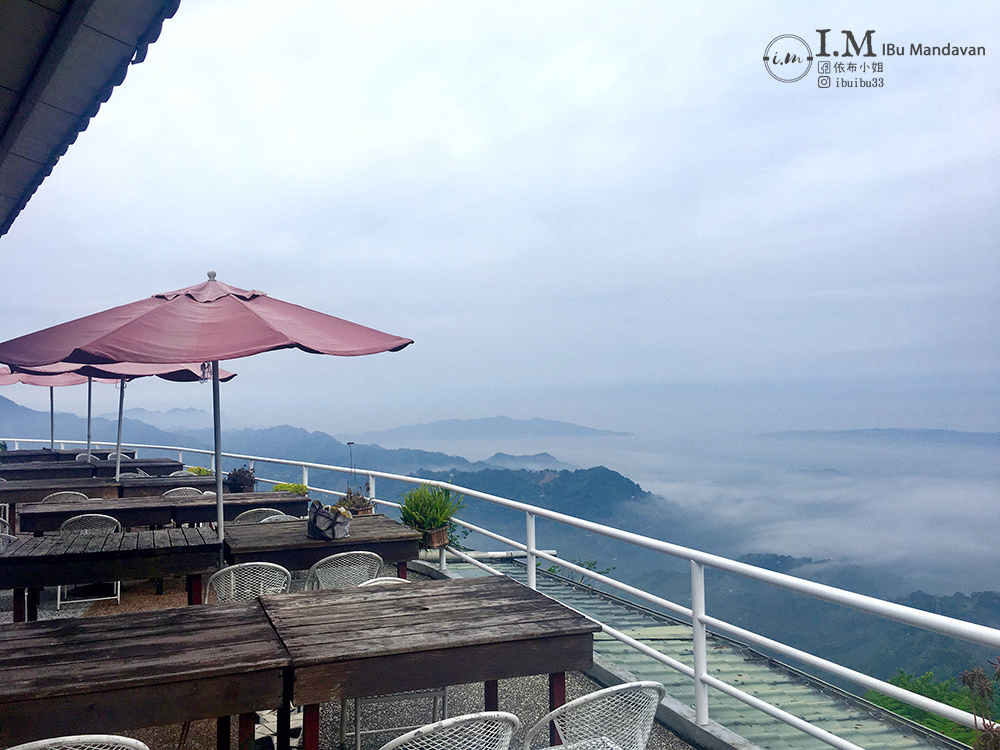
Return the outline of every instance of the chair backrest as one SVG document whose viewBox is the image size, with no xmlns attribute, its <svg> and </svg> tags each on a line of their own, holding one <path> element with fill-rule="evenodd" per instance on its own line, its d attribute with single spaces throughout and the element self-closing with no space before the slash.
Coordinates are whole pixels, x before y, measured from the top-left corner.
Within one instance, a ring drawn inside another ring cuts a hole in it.
<svg viewBox="0 0 1000 750">
<path fill-rule="evenodd" d="M 397 577 L 383 576 L 385 577 L 377 577 L 359 584 L 358 587 L 371 587 L 392 586 L 411 583 L 409 580 Z"/>
<path fill-rule="evenodd" d="M 118 520 L 109 515 L 93 513 L 95 514 L 82 514 L 69 518 L 60 525 L 60 532 L 78 532 L 87 533 L 116 532 L 121 530 L 121 526 Z"/>
<path fill-rule="evenodd" d="M 75 461 L 84 462 L 90 461 L 92 462 L 97 460 L 97 458 L 93 453 L 89 454 L 85 452 L 75 454 Z"/>
<path fill-rule="evenodd" d="M 172 477 L 177 476 L 195 476 L 195 473 L 187 470 L 178 470 L 176 471 L 172 472 L 168 475 Z"/>
<path fill-rule="evenodd" d="M 162 497 L 178 497 L 201 496 L 204 494 L 200 489 L 191 487 L 177 487 L 168 490 L 162 493 Z"/>
<path fill-rule="evenodd" d="M 58 491 L 45 496 L 41 502 L 57 502 L 62 501 L 85 500 L 89 499 L 87 495 L 83 493 L 75 491 Z"/>
<path fill-rule="evenodd" d="M 291 515 L 282 514 L 278 515 L 270 515 L 260 520 L 259 523 L 285 522 L 286 521 L 297 521 L 301 520 L 299 517 Z"/>
<path fill-rule="evenodd" d="M 118 474 L 118 478 L 148 478 L 150 475 L 140 470 L 135 472 L 122 472 Z"/>
<path fill-rule="evenodd" d="M 3 549 L 11 544 L 18 539 L 17 537 L 8 533 L 0 533 L 0 549 Z"/>
<path fill-rule="evenodd" d="M 106 460 L 111 461 L 116 461 L 120 459 L 123 463 L 124 462 L 132 460 L 132 457 L 123 452 L 121 453 L 112 451 L 108 453 Z"/>
<path fill-rule="evenodd" d="M 526 734 L 523 747 L 527 750 L 535 736 L 544 730 L 546 741 L 548 723 L 554 722 L 563 744 L 570 744 L 603 738 L 622 750 L 645 750 L 651 730 L 657 707 L 666 694 L 666 690 L 662 684 L 650 681 L 623 684 L 600 690 L 569 702 L 553 711 L 537 722 Z"/>
<path fill-rule="evenodd" d="M 351 588 L 377 577 L 383 563 L 382 558 L 375 553 L 364 551 L 355 551 L 335 554 L 327 557 L 314 564 L 307 573 L 305 583 L 305 591 L 325 589 L 342 589 Z"/>
<path fill-rule="evenodd" d="M 233 524 L 254 524 L 258 523 L 263 519 L 275 515 L 285 515 L 282 511 L 270 508 L 257 508 L 242 512 L 235 517 L 231 522 Z"/>
<path fill-rule="evenodd" d="M 6 518 L 0 517 L 0 533 L 10 534 L 11 530 L 11 526 L 9 522 Z"/>
<path fill-rule="evenodd" d="M 77 735 L 59 737 L 35 741 L 12 747 L 8 750 L 149 750 L 148 746 L 137 740 L 125 737 L 110 735 Z"/>
<path fill-rule="evenodd" d="M 400 748 L 407 750 L 452 750 L 456 748 L 476 748 L 476 750 L 506 750 L 514 733 L 520 728 L 520 722 L 516 716 L 511 713 L 496 711 L 470 714 L 447 719 L 421 727 L 401 736 L 382 746 L 381 750 L 396 750 Z"/>
<path fill-rule="evenodd" d="M 229 566 L 218 571 L 210 577 L 206 586 L 209 596 L 213 595 L 218 602 L 227 602 L 253 599 L 259 596 L 283 593 L 288 591 L 291 579 L 290 571 L 279 565 L 265 562 L 249 562 Z"/>
</svg>

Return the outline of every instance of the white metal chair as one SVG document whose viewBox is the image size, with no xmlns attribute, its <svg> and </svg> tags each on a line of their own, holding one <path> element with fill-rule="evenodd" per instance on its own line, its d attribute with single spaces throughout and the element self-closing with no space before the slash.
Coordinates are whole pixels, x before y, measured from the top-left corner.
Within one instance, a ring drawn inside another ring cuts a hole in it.
<svg viewBox="0 0 1000 750">
<path fill-rule="evenodd" d="M 136 471 L 132 472 L 122 472 L 118 474 L 118 478 L 148 478 L 151 476 L 140 469 Z"/>
<path fill-rule="evenodd" d="M 377 577 L 383 564 L 382 558 L 375 553 L 363 551 L 353 551 L 331 555 L 315 563 L 307 573 L 305 581 L 305 591 L 326 589 L 342 589 L 351 588 Z"/>
<path fill-rule="evenodd" d="M 242 512 L 235 517 L 230 523 L 238 525 L 243 524 L 254 524 L 258 523 L 263 519 L 275 515 L 285 515 L 282 511 L 270 508 L 257 508 Z"/>
<path fill-rule="evenodd" d="M 148 746 L 137 740 L 125 737 L 110 735 L 77 735 L 59 737 L 35 741 L 11 747 L 7 750 L 149 750 Z"/>
<path fill-rule="evenodd" d="M 192 487 L 177 487 L 168 490 L 162 493 L 162 497 L 191 497 L 196 496 L 200 497 L 204 494 L 200 489 Z"/>
<path fill-rule="evenodd" d="M 9 535 L 12 531 L 10 523 L 4 516 L 0 516 L 0 533 L 8 534 Z"/>
<path fill-rule="evenodd" d="M 259 523 L 285 522 L 288 521 L 297 521 L 301 520 L 298 516 L 284 514 L 274 515 L 268 516 L 260 520 Z"/>
<path fill-rule="evenodd" d="M 390 576 L 381 576 L 358 584 L 358 587 L 371 587 L 392 586 L 412 583 L 407 579 Z"/>
<path fill-rule="evenodd" d="M 42 501 L 43 503 L 50 502 L 55 502 L 81 500 L 87 500 L 89 499 L 87 495 L 83 493 L 75 491 L 58 491 L 45 496 Z"/>
<path fill-rule="evenodd" d="M 16 536 L 6 533 L 0 532 L 0 549 L 3 549 L 13 543 L 17 538 Z"/>
<path fill-rule="evenodd" d="M 248 562 L 225 567 L 213 574 L 208 580 L 206 587 L 209 596 L 214 595 L 217 602 L 229 602 L 253 599 L 259 596 L 285 593 L 289 590 L 291 575 L 288 570 L 278 564 L 263 562 Z"/>
<path fill-rule="evenodd" d="M 554 723 L 562 743 L 561 750 L 645 750 L 657 707 L 666 694 L 666 690 L 662 684 L 650 681 L 623 684 L 600 690 L 569 702 L 544 716 L 525 735 L 523 750 L 529 750 L 535 737 L 544 731 L 544 745 L 548 745 L 548 724 Z"/>
<path fill-rule="evenodd" d="M 103 514 L 82 514 L 69 518 L 60 525 L 60 533 L 72 533 L 95 534 L 121 531 L 121 526 L 118 520 L 111 516 Z M 115 581 L 113 585 L 113 594 L 109 596 L 99 596 L 83 598 L 73 598 L 72 603 L 88 602 L 113 599 L 119 604 L 121 590 L 120 581 Z M 68 587 L 61 585 L 56 587 L 57 600 L 56 605 L 58 611 L 62 604 L 68 602 L 65 595 Z"/>
<path fill-rule="evenodd" d="M 418 728 L 382 746 L 381 750 L 447 750 L 473 748 L 477 750 L 506 750 L 509 746 L 511 739 L 520 726 L 520 722 L 516 716 L 510 713 L 497 711 L 471 714 L 450 718 Z"/>
<path fill-rule="evenodd" d="M 75 461 L 82 462 L 93 462 L 99 459 L 93 454 L 94 453 L 89 454 L 85 452 L 75 454 Z"/>
<path fill-rule="evenodd" d="M 132 457 L 123 452 L 121 453 L 112 451 L 108 453 L 106 460 L 111 461 L 119 461 L 124 462 L 131 461 Z"/>
<path fill-rule="evenodd" d="M 178 470 L 176 471 L 172 472 L 168 475 L 172 477 L 179 476 L 195 476 L 194 472 L 186 470 Z"/>
</svg>

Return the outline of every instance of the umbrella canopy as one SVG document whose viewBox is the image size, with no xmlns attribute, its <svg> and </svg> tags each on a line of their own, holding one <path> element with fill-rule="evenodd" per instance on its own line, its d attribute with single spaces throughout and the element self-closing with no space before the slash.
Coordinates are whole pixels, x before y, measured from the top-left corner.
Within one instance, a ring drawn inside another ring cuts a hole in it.
<svg viewBox="0 0 1000 750">
<path fill-rule="evenodd" d="M 220 408 L 218 361 L 279 349 L 298 348 L 307 352 L 341 356 L 358 356 L 403 349 L 414 341 L 275 299 L 260 291 L 239 289 L 216 281 L 214 272 L 209 272 L 208 282 L 134 302 L 0 343 L 0 362 L 16 367 L 34 367 L 60 362 L 98 365 L 117 362 L 168 364 L 186 362 L 212 362 L 216 460 L 219 542 L 224 541 L 222 493 Z"/>
</svg>

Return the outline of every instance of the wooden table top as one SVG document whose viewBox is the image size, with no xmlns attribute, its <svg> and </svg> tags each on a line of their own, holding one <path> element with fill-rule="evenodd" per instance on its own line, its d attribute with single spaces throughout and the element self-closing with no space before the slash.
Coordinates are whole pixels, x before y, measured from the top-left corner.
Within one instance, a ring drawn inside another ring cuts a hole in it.
<svg viewBox="0 0 1000 750">
<path fill-rule="evenodd" d="M 0 463 L 0 477 L 8 481 L 14 480 L 37 479 L 56 479 L 90 477 L 95 476 L 94 465 L 85 462 L 45 460 Z"/>
<path fill-rule="evenodd" d="M 357 516 L 351 520 L 350 536 L 339 540 L 327 541 L 312 539 L 306 535 L 307 522 L 303 520 L 260 524 L 238 525 L 230 524 L 225 527 L 225 553 L 229 564 L 252 561 L 274 562 L 292 570 L 305 570 L 324 557 L 341 552 L 362 550 L 377 553 L 386 563 L 397 563 L 415 559 L 419 556 L 420 533 L 380 514 Z"/>
<path fill-rule="evenodd" d="M 190 486 L 205 490 L 215 490 L 215 476 L 154 476 L 152 477 L 123 477 L 117 483 L 113 477 L 86 477 L 55 479 L 28 479 L 0 482 L 0 502 L 10 502 L 17 503 L 42 501 L 46 495 L 59 491 L 77 491 L 92 497 L 135 497 L 160 495 L 165 491 L 175 487 Z"/>
<path fill-rule="evenodd" d="M 57 530 L 66 519 L 84 513 L 100 513 L 110 515 L 118 519 L 123 527 L 180 524 L 215 521 L 216 517 L 216 497 L 211 495 L 176 497 L 150 496 L 122 498 L 90 498 L 86 499 L 22 503 L 18 509 L 18 530 L 30 533 Z M 289 492 L 262 492 L 258 493 L 232 493 L 223 495 L 225 514 L 230 519 L 247 509 L 273 506 L 292 515 L 305 515 L 308 498 Z"/>
<path fill-rule="evenodd" d="M 128 460 L 122 460 L 120 464 L 120 472 L 133 472 L 140 470 L 153 476 L 167 476 L 173 472 L 182 470 L 184 465 L 178 460 L 166 458 L 133 458 Z M 100 477 L 115 477 L 118 464 L 117 460 L 99 460 L 91 464 L 94 470 L 94 475 Z"/>
<path fill-rule="evenodd" d="M 288 652 L 295 674 L 293 704 L 306 705 L 337 699 L 590 668 L 593 658 L 593 634 L 601 629 L 599 624 L 559 603 L 508 578 L 490 577 L 433 581 L 391 587 L 312 592 L 261 598 L 265 610 Z"/>
<path fill-rule="evenodd" d="M 103 733 L 277 708 L 283 699 L 283 669 L 289 665 L 288 655 L 257 600 L 249 602 L 180 608 L 88 618 L 74 618 L 4 626 L 0 647 L 0 747 L 50 736 L 85 733 Z"/>
<path fill-rule="evenodd" d="M 21 537 L 0 552 L 0 589 L 33 588 L 108 580 L 127 580 L 206 572 L 217 568 L 219 547 L 216 532 L 208 528 L 184 528 L 99 534 L 71 533 Z"/>
<path fill-rule="evenodd" d="M 86 447 L 76 449 L 59 449 L 51 450 L 47 448 L 41 449 L 23 449 L 0 452 L 0 464 L 27 461 L 73 461 L 78 453 L 86 453 Z M 93 448 L 90 454 L 104 459 L 112 451 L 106 447 L 99 450 Z M 135 449 L 122 448 L 122 453 L 134 457 Z"/>
</svg>

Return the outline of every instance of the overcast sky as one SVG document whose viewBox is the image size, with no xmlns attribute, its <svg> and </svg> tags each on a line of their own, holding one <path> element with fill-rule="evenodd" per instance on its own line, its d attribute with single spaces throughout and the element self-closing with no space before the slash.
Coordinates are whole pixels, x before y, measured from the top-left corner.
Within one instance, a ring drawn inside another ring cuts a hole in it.
<svg viewBox="0 0 1000 750">
<path fill-rule="evenodd" d="M 578 2 L 344 2 L 185 0 L 154 46 L 59 163 L 0 243 L 1 340 L 149 295 L 198 283 L 211 268 L 223 280 L 416 340 L 403 352 L 349 360 L 285 351 L 224 363 L 240 376 L 223 387 L 223 411 L 236 423 L 258 425 L 285 423 L 341 434 L 454 417 L 542 417 L 635 432 L 906 427 L 1000 430 L 1000 6 L 991 2 L 770 3 Z M 828 28 L 830 49 L 844 50 L 843 28 L 871 36 L 882 73 L 845 72 L 839 78 L 882 79 L 876 87 L 821 89 L 816 64 L 798 83 L 779 82 L 764 69 L 763 52 L 779 34 L 796 34 L 819 52 L 819 30 Z M 135 383 L 127 404 L 152 409 L 212 405 L 208 386 Z M 913 44 L 985 46 L 986 57 L 911 57 Z M 14 385 L 1 394 L 33 408 L 47 408 L 46 390 Z M 63 389 L 56 408 L 84 411 L 84 389 Z M 115 389 L 104 386 L 98 411 L 115 410 Z M 905 56 L 883 56 L 883 42 L 906 48 Z"/>
</svg>

